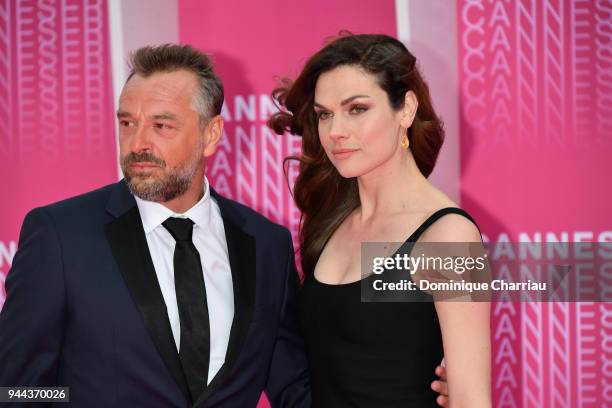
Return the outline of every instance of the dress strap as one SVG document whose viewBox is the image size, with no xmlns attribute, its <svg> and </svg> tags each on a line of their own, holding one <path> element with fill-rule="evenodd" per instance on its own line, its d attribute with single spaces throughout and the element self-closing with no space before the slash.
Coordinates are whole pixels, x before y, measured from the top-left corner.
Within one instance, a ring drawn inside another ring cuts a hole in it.
<svg viewBox="0 0 612 408">
<path fill-rule="evenodd" d="M 468 213 L 461 209 L 456 207 L 447 207 L 438 210 L 428 217 L 411 235 L 405 242 L 416 242 L 423 232 L 436 221 L 443 216 L 452 213 L 464 216 L 472 222 L 478 229 L 478 226 L 472 217 Z"/>
</svg>

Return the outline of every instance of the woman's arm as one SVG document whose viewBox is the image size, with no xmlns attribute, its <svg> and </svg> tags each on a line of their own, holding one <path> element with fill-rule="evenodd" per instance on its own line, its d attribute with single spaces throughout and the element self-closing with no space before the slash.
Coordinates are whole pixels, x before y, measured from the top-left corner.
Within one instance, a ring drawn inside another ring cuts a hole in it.
<svg viewBox="0 0 612 408">
<path fill-rule="evenodd" d="M 491 368 L 490 356 L 491 352 L 490 337 L 490 318 L 489 303 L 481 302 L 466 302 L 442 301 L 435 304 L 441 326 L 448 383 L 450 408 L 461 407 L 477 408 L 482 407 L 491 407 Z"/>
<path fill-rule="evenodd" d="M 490 331 L 490 302 L 475 302 L 454 300 L 436 300 L 435 305 L 441 327 L 448 384 L 449 408 L 488 408 L 492 406 L 491 395 L 491 354 Z M 452 256 L 473 256 L 462 243 L 481 243 L 480 234 L 476 226 L 466 218 L 451 213 L 437 221 L 422 237 L 425 242 L 453 242 L 461 244 L 451 246 Z"/>
</svg>

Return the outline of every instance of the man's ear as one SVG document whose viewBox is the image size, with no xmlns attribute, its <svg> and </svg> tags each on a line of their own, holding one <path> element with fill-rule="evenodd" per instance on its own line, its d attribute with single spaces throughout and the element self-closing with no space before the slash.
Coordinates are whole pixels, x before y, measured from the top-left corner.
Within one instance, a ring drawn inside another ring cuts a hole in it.
<svg viewBox="0 0 612 408">
<path fill-rule="evenodd" d="M 223 126 L 224 124 L 223 119 L 219 114 L 210 120 L 206 126 L 204 130 L 205 145 L 204 152 L 204 157 L 209 157 L 215 152 L 223 134 Z"/>
<path fill-rule="evenodd" d="M 418 101 L 416 95 L 413 91 L 408 91 L 405 95 L 404 105 L 402 109 L 402 113 L 401 126 L 405 128 L 410 128 L 415 118 L 418 107 Z"/>
</svg>

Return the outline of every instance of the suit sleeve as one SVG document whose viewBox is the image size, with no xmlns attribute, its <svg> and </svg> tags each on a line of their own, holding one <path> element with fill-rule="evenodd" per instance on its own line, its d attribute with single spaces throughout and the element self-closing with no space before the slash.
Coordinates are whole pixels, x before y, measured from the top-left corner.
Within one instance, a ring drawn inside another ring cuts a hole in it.
<svg viewBox="0 0 612 408">
<path fill-rule="evenodd" d="M 0 316 L 0 386 L 57 386 L 58 363 L 65 321 L 65 292 L 62 255 L 60 241 L 49 214 L 43 209 L 35 209 L 26 216 L 20 235 L 18 248 L 6 280 L 6 300 Z"/>
<path fill-rule="evenodd" d="M 288 239 L 288 259 L 286 267 L 285 288 L 281 310 L 279 326 L 266 388 L 266 393 L 272 408 L 299 407 L 311 407 L 310 382 L 307 360 L 305 353 L 304 342 L 299 329 L 297 308 L 298 292 L 298 274 L 295 266 L 294 251 L 290 234 L 287 231 Z"/>
</svg>

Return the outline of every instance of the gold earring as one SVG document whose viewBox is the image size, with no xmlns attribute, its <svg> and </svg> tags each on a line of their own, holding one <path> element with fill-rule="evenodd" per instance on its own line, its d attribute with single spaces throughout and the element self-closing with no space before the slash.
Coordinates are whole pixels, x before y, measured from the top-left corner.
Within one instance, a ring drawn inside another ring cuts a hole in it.
<svg viewBox="0 0 612 408">
<path fill-rule="evenodd" d="M 404 135 L 401 142 L 401 147 L 405 150 L 407 150 L 409 147 L 409 140 L 407 135 L 405 133 Z"/>
</svg>

